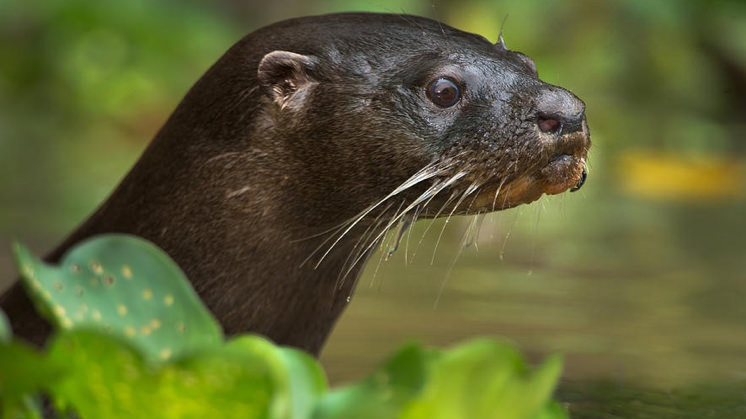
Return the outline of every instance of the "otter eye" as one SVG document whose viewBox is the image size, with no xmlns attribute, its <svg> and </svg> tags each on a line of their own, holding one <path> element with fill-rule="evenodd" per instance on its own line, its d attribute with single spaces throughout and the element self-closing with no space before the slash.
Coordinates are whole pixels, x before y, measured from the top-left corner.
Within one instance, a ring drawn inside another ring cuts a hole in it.
<svg viewBox="0 0 746 419">
<path fill-rule="evenodd" d="M 439 78 L 430 82 L 426 91 L 428 98 L 436 105 L 443 108 L 451 107 L 459 101 L 461 97 L 461 93 L 459 87 L 451 80 L 444 78 Z"/>
</svg>

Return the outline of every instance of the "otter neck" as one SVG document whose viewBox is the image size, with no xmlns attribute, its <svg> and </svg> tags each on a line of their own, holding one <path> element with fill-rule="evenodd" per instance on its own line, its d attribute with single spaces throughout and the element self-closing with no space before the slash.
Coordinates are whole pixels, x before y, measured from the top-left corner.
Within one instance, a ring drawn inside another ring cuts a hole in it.
<svg viewBox="0 0 746 419">
<path fill-rule="evenodd" d="M 282 171 L 274 170 L 275 164 L 263 161 L 266 152 L 246 144 L 236 151 L 216 150 L 189 150 L 175 143 L 173 137 L 158 136 L 113 194 L 93 216 L 47 258 L 56 262 L 65 251 L 86 237 L 111 232 L 135 234 L 153 242 L 167 252 L 185 272 L 195 289 L 229 335 L 248 332 L 263 334 L 279 344 L 290 345 L 317 354 L 349 300 L 370 250 L 360 253 L 355 250 L 365 231 L 364 222 L 346 234 L 317 266 L 318 259 L 332 243 L 322 232 L 343 222 L 352 212 L 331 216 L 328 201 L 319 196 L 318 203 L 309 193 L 313 188 L 304 177 L 308 175 L 287 158 L 281 150 L 273 150 L 272 161 L 282 160 Z M 361 259 L 350 269 L 350 254 Z"/>
</svg>

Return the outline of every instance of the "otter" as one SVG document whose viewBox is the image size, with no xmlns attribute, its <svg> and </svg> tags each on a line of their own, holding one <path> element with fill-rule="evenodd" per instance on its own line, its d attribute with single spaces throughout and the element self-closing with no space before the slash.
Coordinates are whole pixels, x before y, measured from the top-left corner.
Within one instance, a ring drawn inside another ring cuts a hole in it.
<svg viewBox="0 0 746 419">
<path fill-rule="evenodd" d="M 389 14 L 350 13 L 290 19 L 256 30 L 232 46 L 193 86 L 113 193 L 85 222 L 44 259 L 56 263 L 70 247 L 91 236 L 113 232 L 133 234 L 154 242 L 177 262 L 228 335 L 247 331 L 264 335 L 279 344 L 295 346 L 316 355 L 347 304 L 366 261 L 387 230 L 398 224 L 445 215 L 485 213 L 532 202 L 541 196 L 579 188 L 585 180 L 585 161 L 590 144 L 584 103 L 568 90 L 541 81 L 531 58 L 507 48 L 501 35 L 497 43 L 423 17 Z M 10 318 L 14 334 L 40 344 L 50 332 L 17 283 L 3 296 L 1 305 Z"/>
</svg>

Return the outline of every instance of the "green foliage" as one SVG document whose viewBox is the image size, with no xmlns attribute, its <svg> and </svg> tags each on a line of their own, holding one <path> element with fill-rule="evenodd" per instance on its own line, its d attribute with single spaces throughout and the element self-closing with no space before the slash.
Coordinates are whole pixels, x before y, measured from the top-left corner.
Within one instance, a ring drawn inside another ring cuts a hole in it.
<svg viewBox="0 0 746 419">
<path fill-rule="evenodd" d="M 213 346 L 222 340 L 220 328 L 196 295 L 182 272 L 165 253 L 148 242 L 124 235 L 111 235 L 86 241 L 67 254 L 59 267 L 48 265 L 35 259 L 27 249 L 17 243 L 14 247 L 17 261 L 24 278 L 23 282 L 41 312 L 58 327 L 65 329 L 80 329 L 99 328 L 127 338 L 149 359 L 154 360 L 180 356 L 203 346 Z"/>
<path fill-rule="evenodd" d="M 361 383 L 332 393 L 321 401 L 317 416 L 330 419 L 355 418 L 369 419 L 395 417 L 405 419 L 501 418 L 506 419 L 530 418 L 535 419 L 560 419 L 566 417 L 564 410 L 554 403 L 548 403 L 561 371 L 561 361 L 555 357 L 549 359 L 534 371 L 530 371 L 516 349 L 499 341 L 484 339 L 464 344 L 447 351 L 425 350 L 416 345 L 410 345 L 400 350 L 381 368 Z"/>
<path fill-rule="evenodd" d="M 410 344 L 402 348 L 377 370 L 366 379 L 358 383 L 331 393 L 320 401 L 315 418 L 335 419 L 354 418 L 368 419 L 394 417 L 412 400 L 421 392 L 425 385 L 427 370 L 426 362 L 429 354 L 422 348 L 417 345 Z"/>
<path fill-rule="evenodd" d="M 220 417 L 253 418 L 276 417 L 303 417 L 290 414 L 293 393 L 289 382 L 298 378 L 304 397 L 319 390 L 307 384 L 319 382 L 307 378 L 321 375 L 311 359 L 298 364 L 309 370 L 278 369 L 272 362 L 284 349 L 275 347 L 258 337 L 243 337 L 195 355 L 186 357 L 152 370 L 137 351 L 114 338 L 88 332 L 74 332 L 58 338 L 51 346 L 48 362 L 66 364 L 69 368 L 64 379 L 55 386 L 52 394 L 59 408 L 72 408 L 84 418 L 123 418 L 142 417 L 165 418 L 199 418 Z M 105 362 L 91 362 L 98 359 Z"/>
<path fill-rule="evenodd" d="M 60 366 L 47 363 L 42 355 L 29 346 L 21 342 L 0 343 L 0 418 L 33 417 L 36 406 L 33 400 L 34 395 L 40 391 L 45 384 L 55 382 L 62 372 Z"/>
<path fill-rule="evenodd" d="M 434 355 L 429 379 L 421 395 L 405 408 L 403 417 L 408 419 L 501 418 L 536 418 L 545 407 L 561 374 L 561 360 L 556 357 L 549 358 L 545 363 L 533 372 L 529 372 L 521 356 L 517 350 L 502 343 L 489 340 L 483 340 L 464 345 L 447 352 Z"/>
<path fill-rule="evenodd" d="M 44 2 L 26 2 L 19 0 L 4 0 L 0 10 L 0 34 L 4 35 L 0 42 L 0 57 L 7 63 L 0 71 L 0 78 L 8 80 L 8 93 L 15 95 L 24 88 L 30 90 L 32 100 L 48 100 L 61 108 L 55 110 L 77 121 L 79 117 L 126 117 L 138 112 L 138 108 L 160 105 L 170 97 L 181 94 L 210 61 L 216 59 L 222 51 L 214 48 L 217 43 L 225 48 L 242 34 L 218 19 L 215 12 L 209 13 L 204 6 L 194 1 L 179 2 L 178 6 L 168 1 L 126 1 L 104 2 L 92 0 L 52 0 Z M 159 73 L 171 76 L 157 79 Z M 52 83 L 60 83 L 55 89 Z"/>
<path fill-rule="evenodd" d="M 4 314 L 0 310 L 0 342 L 6 342 L 10 340 L 11 335 L 10 326 L 8 323 L 7 319 Z"/>
<path fill-rule="evenodd" d="M 226 341 L 176 265 L 157 247 L 131 236 L 109 235 L 88 240 L 72 250 L 58 267 L 49 266 L 32 257 L 26 248 L 15 245 L 16 258 L 26 287 L 39 310 L 45 313 L 56 327 L 56 333 L 42 352 L 17 341 L 0 342 L 0 404 L 4 418 L 38 418 L 38 404 L 34 398 L 41 392 L 48 394 L 58 412 L 75 412 L 80 418 L 202 418 L 206 417 L 327 419 L 340 418 L 451 418 L 566 419 L 564 411 L 550 399 L 561 368 L 559 358 L 551 358 L 534 371 L 529 369 L 518 352 L 506 343 L 494 340 L 479 340 L 445 351 L 431 350 L 412 344 L 405 346 L 366 379 L 344 388 L 329 391 L 322 369 L 312 357 L 296 349 L 280 347 L 258 336 L 242 336 Z M 127 332 L 129 326 L 151 325 L 154 317 L 161 323 L 148 334 Z M 187 327 L 177 333 L 157 331 L 170 328 L 181 322 Z M 163 304 L 165 296 L 173 296 L 169 304 Z M 162 356 L 167 348 L 173 356 Z"/>
</svg>

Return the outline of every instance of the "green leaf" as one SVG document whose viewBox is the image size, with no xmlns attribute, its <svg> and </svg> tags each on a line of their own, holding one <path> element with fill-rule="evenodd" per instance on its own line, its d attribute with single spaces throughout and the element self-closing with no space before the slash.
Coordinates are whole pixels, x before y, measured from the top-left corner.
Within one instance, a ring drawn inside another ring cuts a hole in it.
<svg viewBox="0 0 746 419">
<path fill-rule="evenodd" d="M 6 342 L 6 343 L 10 341 L 12 335 L 10 326 L 6 316 L 2 310 L 0 310 L 0 343 Z"/>
<path fill-rule="evenodd" d="M 426 365 L 429 354 L 418 345 L 411 344 L 404 347 L 397 352 L 380 368 L 370 376 L 358 384 L 330 392 L 320 402 L 314 414 L 314 419 L 340 419 L 347 418 L 376 419 L 393 418 L 398 417 L 403 407 L 413 399 L 423 388 L 426 378 Z"/>
<path fill-rule="evenodd" d="M 552 401 L 545 406 L 538 415 L 531 419 L 569 419 L 569 415 L 563 406 L 556 402 Z"/>
<path fill-rule="evenodd" d="M 227 343 L 228 349 L 246 355 L 250 354 L 262 360 L 270 371 L 275 389 L 274 398 L 270 409 L 271 417 L 282 418 L 309 418 L 318 400 L 327 390 L 326 378 L 320 366 L 314 358 L 300 350 L 278 346 L 263 337 L 255 336 L 241 336 Z"/>
<path fill-rule="evenodd" d="M 36 404 L 32 396 L 46 386 L 53 385 L 62 373 L 61 369 L 47 363 L 38 351 L 24 343 L 20 342 L 4 343 L 0 342 L 0 417 L 7 418 L 32 418 L 39 417 Z"/>
<path fill-rule="evenodd" d="M 174 361 L 155 366 L 146 362 L 144 358 L 121 338 L 94 331 L 77 331 L 63 334 L 53 341 L 46 364 L 65 365 L 65 377 L 47 390 L 60 411 L 73 410 L 82 418 L 120 418 L 143 417 L 174 418 L 277 418 L 298 419 L 309 418 L 318 398 L 326 391 L 326 381 L 316 361 L 311 357 L 297 350 L 282 348 L 259 336 L 242 336 L 223 345 L 207 348 Z"/>
<path fill-rule="evenodd" d="M 533 371 L 529 371 L 519 352 L 510 345 L 494 340 L 478 340 L 443 352 L 438 356 L 433 358 L 429 366 L 428 382 L 422 394 L 403 410 L 401 417 L 406 419 L 471 418 L 532 419 L 541 417 L 542 412 L 548 404 L 561 371 L 561 360 L 557 357 L 551 357 L 542 365 Z M 553 418 L 558 416 L 545 416 L 543 418 Z"/>
<path fill-rule="evenodd" d="M 282 377 L 285 387 L 282 393 L 283 399 L 278 399 L 277 406 L 281 403 L 288 407 L 278 409 L 276 417 L 289 418 L 310 418 L 319 400 L 328 390 L 328 386 L 326 376 L 321 367 L 313 357 L 299 350 L 288 348 L 280 348 L 279 353 L 283 363 L 281 374 L 275 376 Z"/>
<path fill-rule="evenodd" d="M 49 362 L 67 365 L 67 376 L 48 390 L 56 406 L 62 411 L 73 408 L 81 418 L 201 418 L 265 418 L 269 416 L 277 390 L 271 366 L 255 352 L 245 348 L 256 338 L 248 337 L 238 339 L 225 345 L 207 348 L 198 353 L 187 355 L 176 361 L 155 365 L 148 363 L 137 350 L 130 347 L 120 338 L 91 331 L 77 331 L 63 334 L 51 343 Z"/>
<path fill-rule="evenodd" d="M 178 357 L 204 347 L 218 345 L 222 340 L 222 333 L 217 323 L 201 302 L 182 272 L 166 254 L 151 243 L 132 236 L 114 234 L 99 236 L 81 243 L 67 254 L 59 266 L 48 265 L 37 259 L 21 244 L 14 244 L 14 251 L 25 288 L 41 313 L 51 320 L 58 329 L 98 329 L 125 338 L 143 353 L 146 359 L 152 362 Z"/>
<path fill-rule="evenodd" d="M 406 346 L 367 379 L 356 385 L 331 392 L 322 399 L 314 415 L 315 419 L 334 419 L 351 418 L 374 419 L 399 418 L 410 419 L 465 418 L 538 419 L 567 419 L 562 407 L 551 402 L 551 396 L 561 370 L 561 361 L 556 357 L 551 357 L 541 366 L 533 371 L 529 370 L 520 354 L 513 346 L 500 341 L 483 339 L 471 342 L 445 351 L 425 350 L 415 345 Z"/>
</svg>

